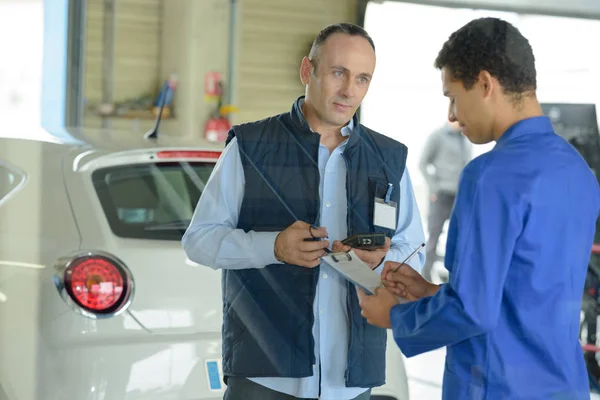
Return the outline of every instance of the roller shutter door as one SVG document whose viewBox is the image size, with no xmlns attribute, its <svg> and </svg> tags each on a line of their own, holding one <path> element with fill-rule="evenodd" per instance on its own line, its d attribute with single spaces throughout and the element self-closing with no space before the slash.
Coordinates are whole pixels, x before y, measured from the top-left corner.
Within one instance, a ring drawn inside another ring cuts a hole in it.
<svg viewBox="0 0 600 400">
<path fill-rule="evenodd" d="M 235 101 L 240 110 L 234 117 L 234 122 L 244 122 L 261 119 L 290 109 L 293 100 L 305 92 L 298 76 L 302 57 L 308 54 L 314 37 L 322 28 L 331 23 L 344 22 L 356 22 L 356 0 L 309 0 L 305 1 L 291 0 L 242 0 L 240 7 L 239 28 L 236 67 L 236 94 Z"/>
<path fill-rule="evenodd" d="M 114 31 L 113 86 L 113 102 L 118 102 L 138 97 L 147 94 L 156 94 L 158 83 L 163 78 L 159 77 L 160 59 L 162 0 L 115 0 L 115 7 Z M 104 0 L 87 1 L 87 13 L 84 78 L 84 96 L 86 104 L 97 104 L 102 100 L 103 86 L 104 13 Z M 101 127 L 102 118 L 95 116 L 93 112 L 86 107 L 83 123 L 84 127 Z M 112 128 L 128 130 L 132 129 L 132 120 L 124 118 L 111 118 Z M 138 120 L 137 129 L 142 130 L 149 129 L 154 123 L 150 120 Z"/>
</svg>

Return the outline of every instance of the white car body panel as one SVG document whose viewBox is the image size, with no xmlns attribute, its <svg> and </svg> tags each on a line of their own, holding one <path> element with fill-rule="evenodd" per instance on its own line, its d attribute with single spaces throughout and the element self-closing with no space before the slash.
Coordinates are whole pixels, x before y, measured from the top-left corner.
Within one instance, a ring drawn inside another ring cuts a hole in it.
<svg viewBox="0 0 600 400">
<path fill-rule="evenodd" d="M 135 271 L 135 280 L 144 284 L 136 286 L 135 301 L 129 309 L 130 313 L 147 329 L 156 334 L 193 334 L 211 332 L 220 332 L 222 317 L 221 303 L 206 302 L 206 299 L 221 298 L 221 273 L 206 267 L 194 267 L 187 259 L 179 241 L 153 240 L 121 238 L 114 235 L 105 216 L 99 199 L 92 183 L 91 173 L 99 168 L 118 165 L 155 162 L 156 150 L 145 150 L 141 152 L 135 151 L 130 155 L 122 154 L 103 156 L 95 153 L 96 158 L 78 166 L 75 172 L 73 167 L 80 154 L 72 155 L 65 160 L 65 181 L 76 219 L 83 238 L 82 249 L 93 249 L 102 243 L 102 249 L 116 255 L 129 266 L 139 266 Z M 186 159 L 190 161 L 215 161 L 208 159 Z"/>
<path fill-rule="evenodd" d="M 174 139 L 161 139 L 155 143 L 125 136 L 124 140 L 112 142 L 112 137 L 99 135 L 103 143 L 90 139 L 74 143 L 0 138 L 0 166 L 22 171 L 26 177 L 23 184 L 0 202 L 0 400 L 176 400 L 221 399 L 224 391 L 221 375 L 217 376 L 220 388 L 211 390 L 211 376 L 215 385 L 215 376 L 208 373 L 207 362 L 220 368 L 222 308 L 221 297 L 221 273 L 187 260 L 179 241 L 122 238 L 113 234 L 92 181 L 92 175 L 97 169 L 116 165 L 155 162 L 157 151 L 163 149 L 201 150 L 191 144 L 182 145 Z M 131 270 L 135 283 L 135 290 L 130 307 L 118 316 L 98 319 L 88 318 L 77 313 L 61 298 L 55 284 L 54 262 L 79 250 L 100 250 L 115 255 Z M 408 400 L 408 387 L 403 358 L 389 334 L 387 384 L 373 390 L 373 394 L 384 395 L 400 400 Z M 195 158 L 176 158 L 168 161 L 199 161 Z"/>
</svg>

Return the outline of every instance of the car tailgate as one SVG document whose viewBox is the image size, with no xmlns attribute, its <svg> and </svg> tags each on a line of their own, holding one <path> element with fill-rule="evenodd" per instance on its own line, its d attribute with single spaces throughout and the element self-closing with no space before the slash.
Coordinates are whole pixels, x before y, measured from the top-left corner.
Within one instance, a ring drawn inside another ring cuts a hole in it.
<svg viewBox="0 0 600 400">
<path fill-rule="evenodd" d="M 135 294 L 128 311 L 145 328 L 156 334 L 192 334 L 204 332 L 220 333 L 222 316 L 220 272 L 194 263 L 188 260 L 181 246 L 181 238 L 193 214 L 196 204 L 218 158 L 220 152 L 191 150 L 154 149 L 132 151 L 93 157 L 83 160 L 81 155 L 74 156 L 65 169 L 66 182 L 73 209 L 82 238 L 82 250 L 101 250 L 115 255 L 131 270 L 135 284 Z"/>
</svg>

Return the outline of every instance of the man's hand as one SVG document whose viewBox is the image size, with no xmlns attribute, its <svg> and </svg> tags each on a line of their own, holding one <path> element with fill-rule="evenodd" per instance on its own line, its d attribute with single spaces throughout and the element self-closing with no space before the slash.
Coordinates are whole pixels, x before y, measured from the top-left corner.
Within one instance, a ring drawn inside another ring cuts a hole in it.
<svg viewBox="0 0 600 400">
<path fill-rule="evenodd" d="M 274 250 L 275 258 L 281 262 L 309 268 L 314 268 L 320 264 L 319 258 L 324 256 L 327 253 L 323 249 L 329 246 L 329 240 L 305 241 L 305 239 L 320 238 L 326 238 L 328 234 L 325 228 L 310 228 L 310 225 L 301 221 L 297 221 L 287 228 L 278 235 L 275 242 Z"/>
<path fill-rule="evenodd" d="M 391 240 L 387 237 L 386 237 L 384 246 L 373 250 L 364 250 L 352 248 L 350 246 L 346 246 L 341 243 L 341 241 L 334 241 L 332 248 L 332 252 L 347 252 L 352 249 L 357 256 L 366 264 L 372 269 L 374 269 L 379 266 L 385 257 L 390 248 L 391 244 Z"/>
<path fill-rule="evenodd" d="M 398 304 L 398 300 L 394 294 L 384 287 L 377 288 L 375 294 L 370 296 L 366 294 L 363 290 L 358 287 L 356 288 L 359 300 L 359 304 L 362 310 L 361 315 L 366 319 L 369 324 L 382 328 L 391 328 L 390 313 L 393 306 Z"/>
<path fill-rule="evenodd" d="M 424 297 L 433 296 L 439 288 L 439 286 L 431 283 L 423 278 L 422 276 L 408 265 L 395 262 L 386 262 L 381 275 L 384 285 L 393 293 L 398 296 L 405 298 L 410 301 L 414 301 Z M 400 265 L 396 273 L 392 271 Z"/>
</svg>

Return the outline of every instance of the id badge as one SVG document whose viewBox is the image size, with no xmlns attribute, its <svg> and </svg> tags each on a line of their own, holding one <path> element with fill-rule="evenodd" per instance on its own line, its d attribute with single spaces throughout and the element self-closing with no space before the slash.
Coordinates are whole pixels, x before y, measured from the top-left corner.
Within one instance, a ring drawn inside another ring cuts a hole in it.
<svg viewBox="0 0 600 400">
<path fill-rule="evenodd" d="M 397 203 L 390 201 L 386 203 L 383 199 L 375 197 L 374 206 L 374 225 L 377 226 L 390 229 L 395 231 L 397 227 L 397 220 L 396 213 Z"/>
</svg>

